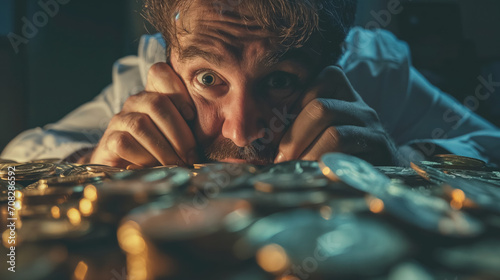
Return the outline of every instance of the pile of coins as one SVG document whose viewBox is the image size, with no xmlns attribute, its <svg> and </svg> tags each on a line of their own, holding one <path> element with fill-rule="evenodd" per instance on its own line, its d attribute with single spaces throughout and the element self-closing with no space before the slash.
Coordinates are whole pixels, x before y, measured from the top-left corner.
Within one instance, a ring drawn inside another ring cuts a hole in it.
<svg viewBox="0 0 500 280">
<path fill-rule="evenodd" d="M 498 253 L 500 247 L 500 172 L 490 169 L 478 160 L 451 155 L 440 155 L 429 161 L 412 163 L 411 168 L 389 166 L 375 167 L 358 158 L 339 153 L 325 154 L 320 161 L 292 161 L 270 166 L 222 163 L 198 164 L 191 168 L 171 166 L 133 170 L 127 170 L 101 165 L 81 165 L 50 159 L 22 163 L 0 160 L 0 202 L 3 246 L 8 248 L 9 231 L 4 229 L 8 217 L 16 217 L 17 270 L 25 272 L 11 274 L 2 266 L 0 279 L 117 279 L 123 275 L 128 279 L 408 279 L 492 279 L 500 275 Z M 13 194 L 8 191 L 9 170 L 15 170 L 15 182 Z M 15 195 L 15 203 L 8 202 L 11 195 Z"/>
</svg>

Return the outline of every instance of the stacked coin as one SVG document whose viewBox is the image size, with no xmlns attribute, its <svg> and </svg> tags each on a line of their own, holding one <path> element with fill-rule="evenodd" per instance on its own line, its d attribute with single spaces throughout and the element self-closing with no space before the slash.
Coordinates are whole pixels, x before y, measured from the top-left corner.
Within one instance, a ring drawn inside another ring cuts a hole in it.
<svg viewBox="0 0 500 280">
<path fill-rule="evenodd" d="M 270 166 L 262 170 L 262 173 L 283 174 L 321 174 L 321 170 L 320 170 L 318 162 L 314 161 L 308 161 L 299 160 L 295 161 L 289 161 Z"/>
<path fill-rule="evenodd" d="M 215 163 L 213 164 L 207 164 L 202 166 L 198 166 L 195 170 L 196 175 L 191 182 L 190 192 L 194 193 L 197 192 L 220 192 L 236 190 L 241 188 L 248 187 L 250 184 L 248 180 L 256 174 L 258 170 L 254 165 L 248 164 L 220 163 Z"/>
<path fill-rule="evenodd" d="M 462 190 L 464 198 L 460 199 L 462 203 L 467 198 L 474 202 L 483 209 L 500 215 L 500 189 L 496 185 L 487 183 L 473 178 L 463 178 L 447 174 L 437 169 L 427 166 L 419 164 L 412 164 L 412 166 L 418 174 L 425 178 L 438 184 L 445 184 L 451 186 L 452 188 Z"/>
<path fill-rule="evenodd" d="M 2 159 L 0 157 L 0 169 L 2 169 L 6 166 L 11 166 L 16 164 L 17 162 L 12 160 Z"/>
<path fill-rule="evenodd" d="M 495 185 L 500 186 L 500 172 L 496 171 L 485 171 L 467 170 L 463 170 L 449 169 L 447 170 L 443 170 L 444 173 L 455 176 L 464 178 L 465 179 L 470 179 L 482 181 L 486 183 L 492 184 Z"/>
<path fill-rule="evenodd" d="M 281 192 L 286 191 L 309 190 L 317 190 L 325 188 L 329 184 L 329 180 L 321 174 L 279 174 L 265 173 L 254 177 L 252 180 L 254 184 L 255 189 L 261 192 Z"/>
<path fill-rule="evenodd" d="M 95 173 L 82 175 L 74 175 L 62 177 L 52 177 L 44 179 L 40 179 L 38 182 L 39 185 L 46 185 L 51 187 L 55 187 L 70 186 L 87 184 L 100 182 L 106 178 L 107 174 L 103 172 L 99 173 Z"/>
<path fill-rule="evenodd" d="M 428 195 L 415 191 L 404 185 L 396 185 L 387 177 L 378 171 L 368 163 L 360 159 L 355 157 L 337 153 L 323 155 L 321 159 L 321 164 L 324 168 L 325 174 L 335 180 L 341 180 L 355 188 L 368 193 L 380 200 L 371 200 L 370 203 L 373 203 L 373 212 L 377 213 L 385 210 L 402 221 L 425 230 L 447 236 L 459 236 L 466 237 L 479 235 L 483 230 L 483 225 L 477 220 L 465 213 L 452 209 L 450 205 L 441 198 Z"/>
<path fill-rule="evenodd" d="M 235 199 L 214 199 L 202 207 L 198 208 L 189 201 L 181 201 L 172 205 L 162 203 L 152 204 L 136 209 L 123 219 L 117 234 L 120 246 L 127 255 L 127 263 L 141 262 L 141 265 L 129 265 L 127 275 L 134 277 L 146 272 L 148 279 L 178 278 L 183 279 L 200 279 L 216 269 L 217 265 L 223 264 L 226 268 L 229 263 L 240 262 L 234 257 L 233 248 L 235 243 L 241 236 L 240 232 L 244 230 L 253 221 L 251 207 L 246 201 Z M 141 241 L 141 247 L 134 246 L 129 240 Z"/>
<path fill-rule="evenodd" d="M 9 171 L 14 171 L 15 175 L 16 181 L 32 181 L 36 180 L 50 176 L 55 173 L 56 165 L 52 163 L 26 163 L 22 164 L 18 163 L 19 164 L 15 164 L 4 166 L 0 169 L 0 178 L 5 180 L 9 179 L 8 178 Z"/>
<path fill-rule="evenodd" d="M 186 169 L 180 167 L 174 168 L 165 167 L 163 168 L 153 168 L 138 170 L 130 170 L 114 174 L 109 181 L 104 182 L 97 187 L 98 207 L 105 215 L 100 216 L 105 222 L 114 223 L 118 222 L 124 215 L 134 208 L 152 201 L 162 196 L 175 196 L 182 192 L 183 188 L 191 179 L 191 173 Z"/>
<path fill-rule="evenodd" d="M 450 154 L 439 154 L 441 155 L 436 155 L 430 160 L 438 165 L 431 165 L 432 167 L 439 168 L 459 169 L 476 170 L 480 170 L 485 166 L 485 162 L 478 159 L 467 157 Z"/>
<path fill-rule="evenodd" d="M 295 210 L 274 214 L 262 219 L 253 224 L 247 232 L 240 246 L 242 253 L 255 256 L 257 262 L 263 270 L 275 275 L 277 279 L 335 279 L 339 278 L 354 279 L 369 276 L 376 276 L 392 265 L 396 263 L 408 252 L 408 241 L 389 225 L 373 219 L 362 218 L 348 214 L 333 215 L 325 219 L 317 211 L 307 210 Z"/>
<path fill-rule="evenodd" d="M 123 169 L 104 165 L 92 164 L 88 164 L 86 165 L 72 165 L 72 167 L 67 169 L 61 175 L 65 177 L 69 176 L 80 175 L 90 175 L 98 173 L 103 173 L 107 175 L 108 176 L 124 171 Z"/>
</svg>

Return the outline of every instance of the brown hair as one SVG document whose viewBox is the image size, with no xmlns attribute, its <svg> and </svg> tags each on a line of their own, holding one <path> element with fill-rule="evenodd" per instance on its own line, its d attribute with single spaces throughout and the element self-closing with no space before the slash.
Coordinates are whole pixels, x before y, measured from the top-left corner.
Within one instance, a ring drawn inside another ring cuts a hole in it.
<svg viewBox="0 0 500 280">
<path fill-rule="evenodd" d="M 342 53 L 342 44 L 354 22 L 356 7 L 356 0 L 213 0 L 213 7 L 224 13 L 231 13 L 240 8 L 249 13 L 259 26 L 276 34 L 277 43 L 284 54 L 288 49 L 299 48 L 307 44 L 313 35 L 319 35 L 320 46 L 314 46 L 318 51 L 327 56 L 328 63 L 332 64 L 336 62 Z M 171 46 L 176 44 L 176 34 L 175 21 L 176 13 L 182 12 L 189 8 L 193 0 L 145 0 L 143 15 L 162 35 L 167 44 L 167 56 L 170 52 Z"/>
</svg>

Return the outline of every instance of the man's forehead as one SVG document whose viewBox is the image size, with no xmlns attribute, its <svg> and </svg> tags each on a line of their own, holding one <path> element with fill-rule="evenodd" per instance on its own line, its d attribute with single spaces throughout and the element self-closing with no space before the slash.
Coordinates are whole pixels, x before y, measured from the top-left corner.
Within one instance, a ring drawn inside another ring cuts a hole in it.
<svg viewBox="0 0 500 280">
<path fill-rule="evenodd" d="M 258 25 L 256 20 L 241 6 L 234 7 L 234 9 L 228 9 L 220 6 L 218 1 L 206 1 L 196 0 L 177 16 L 177 40 L 179 44 L 177 51 L 181 61 L 185 61 L 202 58 L 213 64 L 219 65 L 231 61 L 241 61 L 248 58 L 254 64 L 271 66 L 283 60 L 291 58 L 301 59 L 314 57 L 314 51 L 305 47 L 288 50 L 280 46 L 277 34 Z"/>
<path fill-rule="evenodd" d="M 272 67 L 280 62 L 292 59 L 305 65 L 309 65 L 313 60 L 308 49 L 302 48 L 291 50 L 285 53 L 278 52 L 271 49 L 261 52 L 261 55 L 254 56 L 241 54 L 241 52 L 229 49 L 222 51 L 219 47 L 218 49 L 201 44 L 192 44 L 179 50 L 179 60 L 182 62 L 190 61 L 201 58 L 210 63 L 220 67 L 226 64 L 231 64 L 232 61 L 240 61 L 250 59 L 252 64 L 268 67 Z"/>
<path fill-rule="evenodd" d="M 215 64 L 219 64 L 229 61 L 241 61 L 248 57 L 259 58 L 263 58 L 270 52 L 274 51 L 271 41 L 272 34 L 261 27 L 233 13 L 218 14 L 214 8 L 210 6 L 201 16 L 199 7 L 191 6 L 184 16 L 180 15 L 177 21 L 177 32 L 178 52 L 181 60 L 187 60 L 199 57 L 203 58 Z"/>
</svg>

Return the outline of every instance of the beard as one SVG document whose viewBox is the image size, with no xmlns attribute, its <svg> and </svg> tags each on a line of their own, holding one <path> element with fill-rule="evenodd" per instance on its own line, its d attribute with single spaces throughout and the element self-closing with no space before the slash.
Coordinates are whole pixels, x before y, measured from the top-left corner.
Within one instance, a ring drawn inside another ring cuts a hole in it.
<svg viewBox="0 0 500 280">
<path fill-rule="evenodd" d="M 259 139 L 244 147 L 240 147 L 236 145 L 230 139 L 227 138 L 214 142 L 205 148 L 205 155 L 208 160 L 213 161 L 221 161 L 227 159 L 237 159 L 261 165 L 270 164 L 274 162 L 276 151 L 277 149 L 270 144 L 264 144 L 260 143 Z"/>
</svg>

